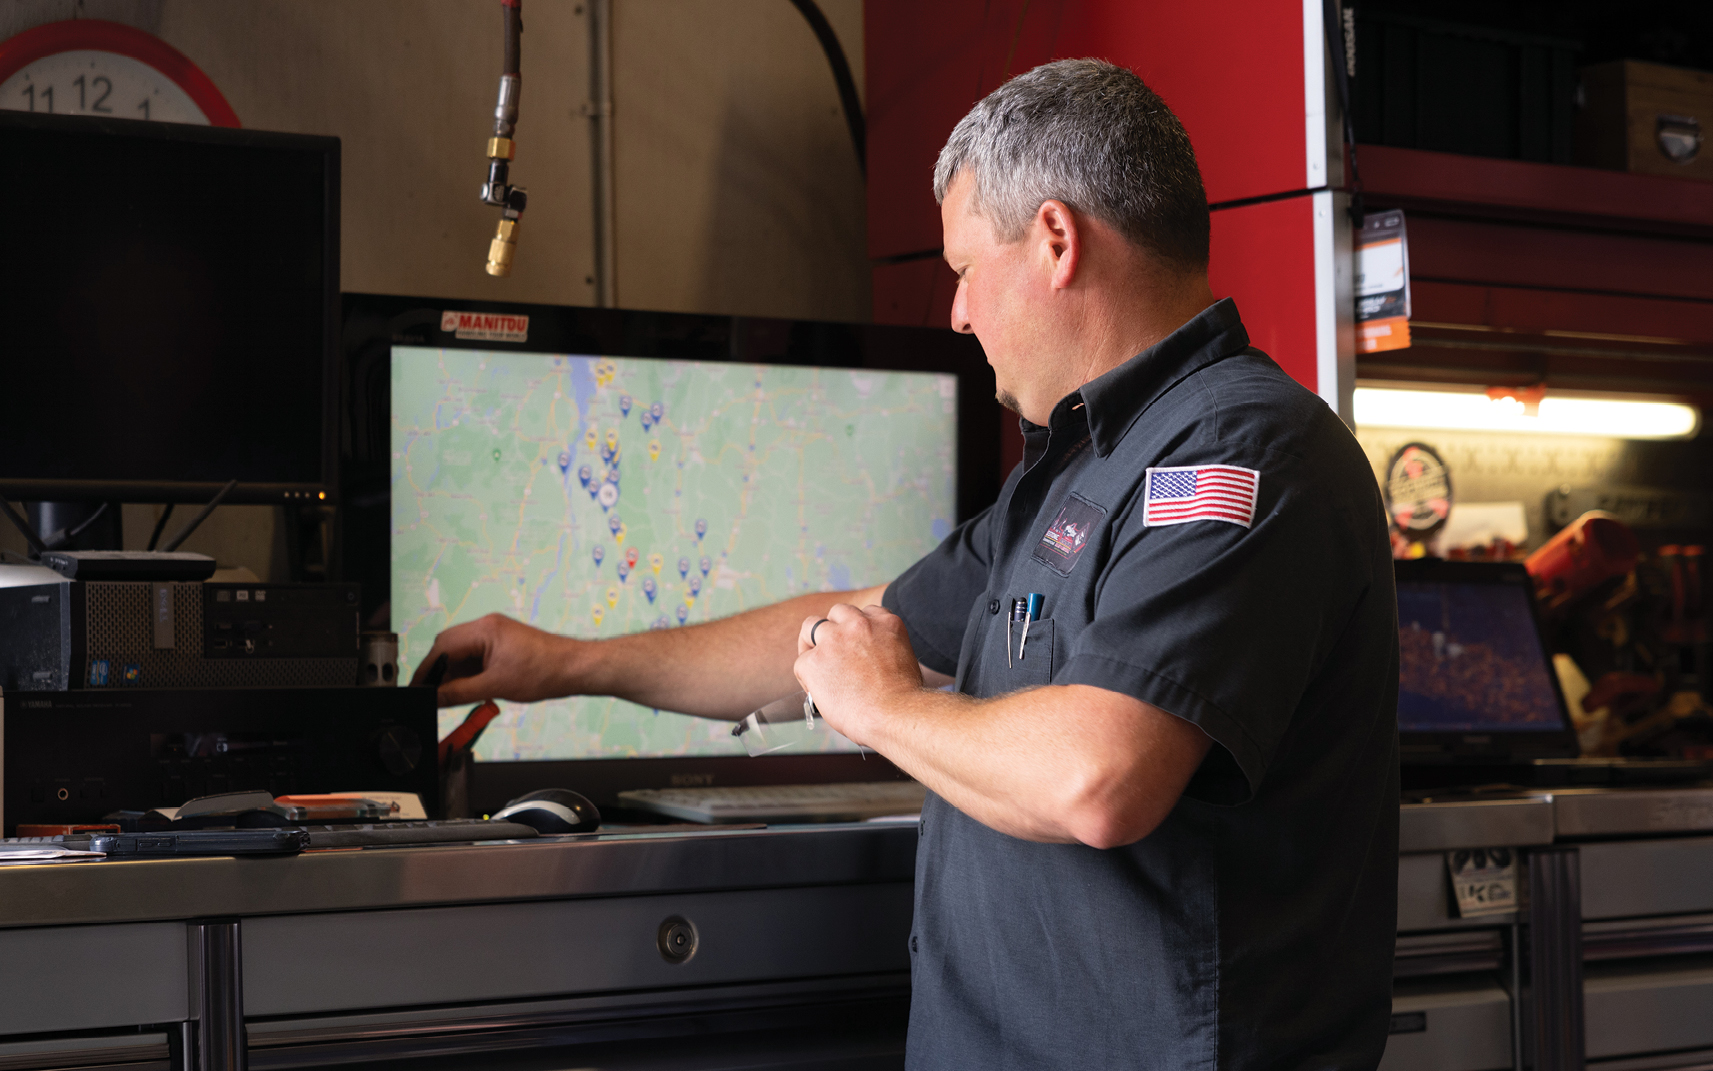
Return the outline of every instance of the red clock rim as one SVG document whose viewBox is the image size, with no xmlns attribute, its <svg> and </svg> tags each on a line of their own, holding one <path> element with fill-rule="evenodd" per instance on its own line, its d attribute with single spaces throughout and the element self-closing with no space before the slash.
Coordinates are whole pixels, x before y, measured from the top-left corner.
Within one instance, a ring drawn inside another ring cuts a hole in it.
<svg viewBox="0 0 1713 1071">
<path fill-rule="evenodd" d="M 89 50 L 109 52 L 130 57 L 157 70 L 180 86 L 214 126 L 241 127 L 238 117 L 216 85 L 188 57 L 151 34 L 120 23 L 93 19 L 72 19 L 41 25 L 0 42 L 0 83 L 33 61 L 69 50 Z"/>
</svg>

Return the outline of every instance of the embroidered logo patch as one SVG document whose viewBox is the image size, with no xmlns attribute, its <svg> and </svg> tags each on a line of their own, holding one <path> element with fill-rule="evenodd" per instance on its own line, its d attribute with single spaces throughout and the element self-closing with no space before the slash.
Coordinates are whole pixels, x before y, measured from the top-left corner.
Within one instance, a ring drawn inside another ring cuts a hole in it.
<svg viewBox="0 0 1713 1071">
<path fill-rule="evenodd" d="M 1073 493 L 1067 500 L 1033 552 L 1032 557 L 1067 577 L 1106 511 L 1102 508 Z"/>
<path fill-rule="evenodd" d="M 1258 498 L 1259 470 L 1233 466 L 1213 465 L 1207 466 L 1147 468 L 1145 476 L 1144 526 L 1163 526 L 1201 520 L 1227 521 L 1247 528 L 1252 524 Z"/>
</svg>

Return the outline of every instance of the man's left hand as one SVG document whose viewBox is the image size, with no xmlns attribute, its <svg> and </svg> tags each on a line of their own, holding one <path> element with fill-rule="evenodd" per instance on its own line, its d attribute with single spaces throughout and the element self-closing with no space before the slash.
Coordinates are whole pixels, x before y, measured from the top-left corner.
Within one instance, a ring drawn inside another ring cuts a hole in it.
<svg viewBox="0 0 1713 1071">
<path fill-rule="evenodd" d="M 830 726 L 858 744 L 870 743 L 869 728 L 893 698 L 901 698 L 924 687 L 922 674 L 902 620 L 877 604 L 861 609 L 848 604 L 835 604 L 824 618 L 807 618 L 802 625 L 794 672 Z"/>
</svg>

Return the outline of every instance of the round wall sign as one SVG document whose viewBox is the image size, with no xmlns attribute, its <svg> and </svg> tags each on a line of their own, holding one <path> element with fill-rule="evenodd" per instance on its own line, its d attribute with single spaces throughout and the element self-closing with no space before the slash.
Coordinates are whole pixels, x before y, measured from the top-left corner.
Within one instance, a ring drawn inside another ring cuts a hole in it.
<svg viewBox="0 0 1713 1071">
<path fill-rule="evenodd" d="M 123 24 L 101 20 L 75 19 L 38 26 L 0 42 L 0 109 L 234 127 L 240 126 L 238 118 L 215 84 L 186 56 L 152 35 Z"/>
<path fill-rule="evenodd" d="M 1400 534 L 1413 541 L 1425 540 L 1438 532 L 1445 524 L 1450 514 L 1453 496 L 1449 469 L 1433 448 L 1421 443 L 1408 443 L 1395 453 L 1388 466 L 1384 490 L 1388 514 Z"/>
</svg>

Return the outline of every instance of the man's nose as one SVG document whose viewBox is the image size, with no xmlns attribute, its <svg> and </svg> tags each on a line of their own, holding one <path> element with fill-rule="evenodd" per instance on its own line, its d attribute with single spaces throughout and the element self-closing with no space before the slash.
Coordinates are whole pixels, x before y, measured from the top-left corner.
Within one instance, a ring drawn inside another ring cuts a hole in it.
<svg viewBox="0 0 1713 1071">
<path fill-rule="evenodd" d="M 964 283 L 960 280 L 954 295 L 950 316 L 950 325 L 952 329 L 960 333 L 972 333 L 967 312 L 967 305 Z"/>
</svg>

